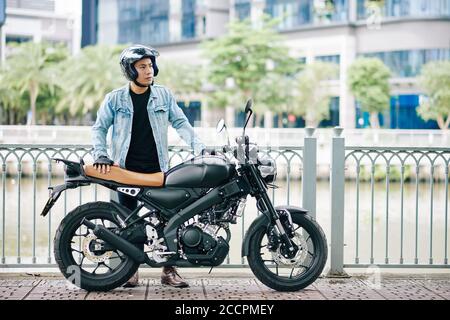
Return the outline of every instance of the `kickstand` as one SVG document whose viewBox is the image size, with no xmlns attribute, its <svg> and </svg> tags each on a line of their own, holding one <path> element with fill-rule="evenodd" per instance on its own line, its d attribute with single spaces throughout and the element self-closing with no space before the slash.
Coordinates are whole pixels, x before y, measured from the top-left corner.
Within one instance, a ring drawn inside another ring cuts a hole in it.
<svg viewBox="0 0 450 320">
<path fill-rule="evenodd" d="M 208 274 L 211 274 L 211 270 L 212 271 L 214 267 L 211 267 L 211 268 Z"/>
</svg>

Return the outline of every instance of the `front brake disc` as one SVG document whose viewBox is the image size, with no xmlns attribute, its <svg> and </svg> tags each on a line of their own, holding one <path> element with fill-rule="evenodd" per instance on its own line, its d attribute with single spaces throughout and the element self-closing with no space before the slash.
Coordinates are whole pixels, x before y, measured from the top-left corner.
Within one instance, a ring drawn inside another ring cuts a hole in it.
<svg viewBox="0 0 450 320">
<path fill-rule="evenodd" d="M 281 250 L 281 246 L 279 246 L 277 250 L 272 253 L 272 257 L 276 263 L 280 265 L 294 267 L 298 267 L 302 265 L 306 258 L 308 253 L 308 249 L 307 244 L 303 235 L 296 232 L 294 238 L 293 236 L 292 241 L 298 246 L 298 250 L 296 254 L 293 258 L 287 258 L 282 255 Z"/>
</svg>

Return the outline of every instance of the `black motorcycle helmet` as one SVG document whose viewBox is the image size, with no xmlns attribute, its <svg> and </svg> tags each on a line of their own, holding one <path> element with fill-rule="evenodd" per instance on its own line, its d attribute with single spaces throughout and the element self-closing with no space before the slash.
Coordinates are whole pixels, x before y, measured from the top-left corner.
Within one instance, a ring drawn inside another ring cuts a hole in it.
<svg viewBox="0 0 450 320">
<path fill-rule="evenodd" d="M 150 58 L 152 62 L 155 78 L 158 74 L 159 70 L 156 63 L 156 57 L 159 56 L 159 52 L 153 48 L 141 45 L 133 45 L 123 50 L 120 56 L 120 63 L 121 69 L 124 75 L 129 81 L 133 81 L 137 86 L 143 87 L 143 85 L 137 82 L 138 73 L 134 66 L 135 62 L 136 62 L 144 58 Z"/>
</svg>

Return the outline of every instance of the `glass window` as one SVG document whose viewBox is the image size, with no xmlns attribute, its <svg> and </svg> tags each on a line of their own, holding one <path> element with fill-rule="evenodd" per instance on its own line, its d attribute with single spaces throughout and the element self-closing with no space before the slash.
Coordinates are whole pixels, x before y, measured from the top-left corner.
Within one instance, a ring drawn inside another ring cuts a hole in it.
<svg viewBox="0 0 450 320">
<path fill-rule="evenodd" d="M 439 128 L 436 121 L 432 120 L 428 121 L 424 121 L 417 113 L 417 109 L 419 105 L 419 95 L 400 95 L 396 96 L 391 96 L 390 103 L 390 129 L 437 129 Z"/>
<path fill-rule="evenodd" d="M 0 26 L 1 26 L 5 23 L 6 15 L 6 4 L 5 0 L 0 0 Z"/>
<path fill-rule="evenodd" d="M 141 6 L 142 18 L 140 22 L 141 24 L 141 42 L 149 44 L 161 43 L 165 43 L 169 42 L 169 2 L 164 0 L 147 0 L 145 1 L 141 1 Z"/>
<path fill-rule="evenodd" d="M 182 5 L 182 38 L 184 39 L 195 38 L 196 36 L 196 18 L 195 14 L 196 8 L 196 0 L 183 0 Z"/>
<path fill-rule="evenodd" d="M 235 5 L 234 3 L 236 15 L 238 19 L 242 21 L 243 20 L 249 17 L 250 17 L 251 7 L 250 0 L 235 0 Z"/>
<path fill-rule="evenodd" d="M 291 0 L 266 0 L 265 12 L 273 17 L 281 17 L 283 18 L 281 22 L 278 27 L 280 30 L 287 29 L 302 25 L 312 23 L 312 10 L 313 8 L 311 0 L 301 0 L 297 1 Z"/>
<path fill-rule="evenodd" d="M 391 71 L 394 77 L 414 77 L 419 74 L 423 65 L 431 61 L 446 60 L 450 60 L 450 49 L 428 49 L 426 50 L 394 51 L 390 52 L 380 52 L 365 54 L 363 55 L 367 57 L 376 57 L 383 61 Z"/>
<path fill-rule="evenodd" d="M 326 22 L 340 22 L 348 20 L 348 0 L 270 0 L 266 0 L 265 12 L 273 17 L 283 17 L 282 21 L 278 27 L 280 29 L 288 29 L 307 24 L 320 24 Z"/>
<path fill-rule="evenodd" d="M 435 16 L 450 16 L 450 0 L 384 0 L 384 4 L 382 11 L 383 16 L 388 17 L 406 17 L 410 16 L 412 17 Z M 367 0 L 357 0 L 357 15 L 358 19 L 365 19 L 367 16 L 366 4 Z"/>
<path fill-rule="evenodd" d="M 50 11 L 54 12 L 55 10 L 55 0 L 38 0 L 40 1 L 32 0 L 7 0 L 6 5 L 7 3 L 7 7 L 16 8 L 28 9 L 37 10 Z"/>
<path fill-rule="evenodd" d="M 121 14 L 119 16 L 119 43 L 126 43 L 130 42 L 147 44 L 164 43 L 169 41 L 169 2 L 162 0 L 148 0 L 144 1 L 136 0 L 118 0 L 118 9 Z"/>
<path fill-rule="evenodd" d="M 339 67 L 340 63 L 340 55 L 330 55 L 326 56 L 316 56 L 315 59 L 316 60 L 324 62 L 333 63 L 338 65 Z M 339 79 L 340 75 L 340 72 L 338 72 L 334 79 Z"/>
<path fill-rule="evenodd" d="M 30 36 L 21 36 L 7 35 L 5 40 L 6 44 L 13 43 L 22 43 L 27 42 L 32 40 L 32 37 Z"/>
<path fill-rule="evenodd" d="M 328 55 L 326 56 L 316 56 L 315 59 L 320 61 L 332 63 L 340 64 L 340 55 Z"/>
<path fill-rule="evenodd" d="M 319 127 L 323 128 L 324 127 L 334 127 L 339 126 L 339 110 L 340 98 L 338 97 L 332 97 L 330 100 L 330 110 L 329 119 L 325 120 L 322 120 L 319 125 Z"/>
<path fill-rule="evenodd" d="M 334 10 L 330 16 L 331 20 L 331 21 L 340 22 L 347 21 L 348 19 L 348 9 L 349 11 L 348 5 L 348 1 L 346 0 L 334 0 L 333 2 L 334 6 Z"/>
<path fill-rule="evenodd" d="M 119 43 L 135 42 L 139 42 L 140 38 L 140 32 L 139 28 L 136 28 L 136 25 L 139 25 L 140 15 L 139 1 L 134 1 L 120 0 L 117 2 L 118 8 L 118 12 L 122 12 L 119 16 Z"/>
</svg>

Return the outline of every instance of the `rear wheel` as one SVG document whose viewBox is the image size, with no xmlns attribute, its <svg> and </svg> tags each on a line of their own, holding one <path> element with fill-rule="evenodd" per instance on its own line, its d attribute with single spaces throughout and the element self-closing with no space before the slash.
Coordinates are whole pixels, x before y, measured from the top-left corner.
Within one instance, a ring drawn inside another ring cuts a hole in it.
<svg viewBox="0 0 450 320">
<path fill-rule="evenodd" d="M 320 275 L 325 265 L 327 258 L 327 244 L 324 232 L 314 219 L 307 215 L 303 214 L 292 214 L 292 218 L 295 234 L 291 240 L 298 246 L 298 250 L 294 257 L 290 258 L 284 257 L 282 246 L 278 246 L 277 250 L 272 251 L 268 249 L 269 241 L 267 234 L 267 226 L 262 224 L 260 228 L 256 229 L 250 239 L 250 248 L 248 258 L 248 262 L 251 269 L 257 278 L 263 283 L 274 290 L 281 291 L 296 291 L 305 288 L 315 281 Z"/>
<path fill-rule="evenodd" d="M 115 249 L 109 248 L 105 242 L 98 238 L 85 226 L 81 224 L 83 217 L 95 224 L 100 224 L 106 227 L 112 231 L 118 227 L 111 214 L 117 210 L 108 202 L 95 202 L 82 205 L 70 212 L 62 221 L 56 233 L 54 241 L 54 252 L 56 261 L 63 275 L 77 286 L 88 291 L 108 291 L 117 287 L 125 283 L 139 268 L 139 264 L 121 252 Z"/>
</svg>

